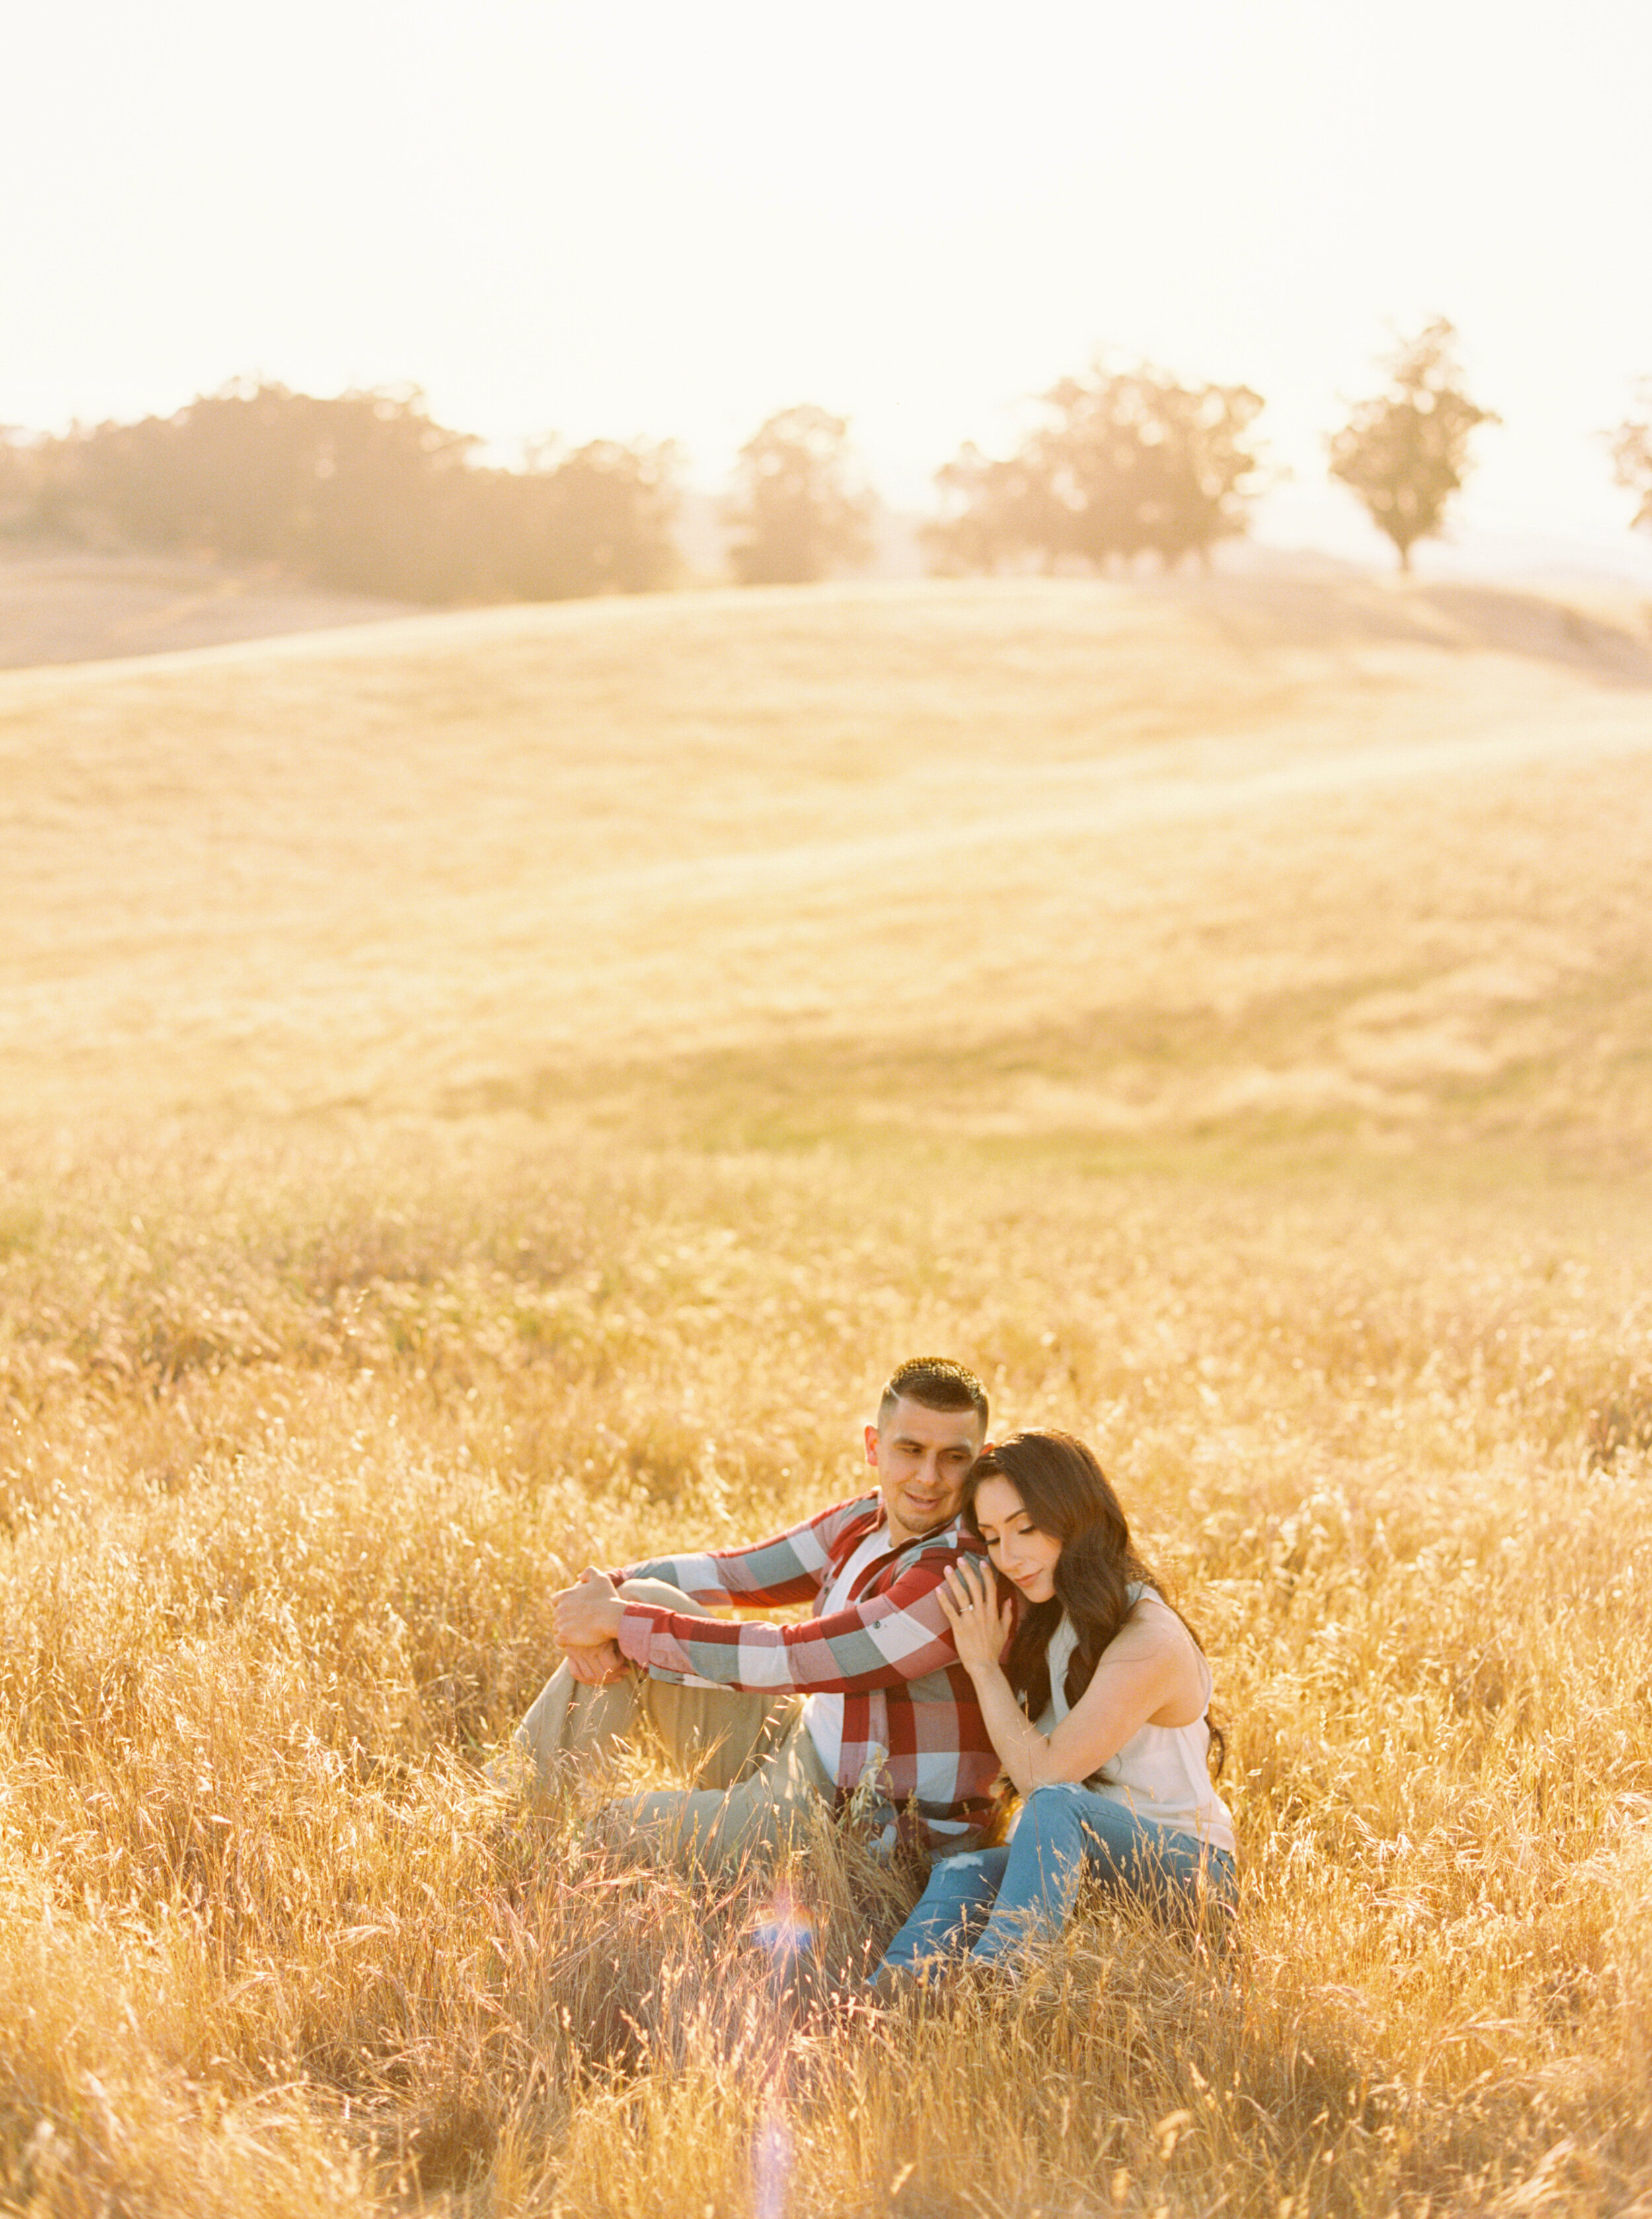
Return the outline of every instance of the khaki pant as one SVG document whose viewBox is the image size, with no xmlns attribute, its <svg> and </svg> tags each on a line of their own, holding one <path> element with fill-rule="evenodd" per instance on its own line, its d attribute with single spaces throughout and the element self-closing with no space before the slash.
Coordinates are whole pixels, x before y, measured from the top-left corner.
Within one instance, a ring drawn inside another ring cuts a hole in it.
<svg viewBox="0 0 1652 2219">
<path fill-rule="evenodd" d="M 584 1686 L 563 1663 L 548 1681 L 514 1734 L 509 1751 L 489 1769 L 498 1784 L 550 1782 L 567 1768 L 613 1756 L 622 1747 L 652 1737 L 692 1784 L 689 1787 L 631 1794 L 606 1806 L 598 1830 L 616 1848 L 636 1843 L 657 1857 L 714 1863 L 782 1848 L 831 1805 L 836 1793 L 804 1723 L 801 1697 L 659 1681 L 635 1670 L 602 1687 Z M 686 1614 L 710 1616 L 701 1606 L 661 1581 L 625 1582 L 621 1594 Z"/>
</svg>

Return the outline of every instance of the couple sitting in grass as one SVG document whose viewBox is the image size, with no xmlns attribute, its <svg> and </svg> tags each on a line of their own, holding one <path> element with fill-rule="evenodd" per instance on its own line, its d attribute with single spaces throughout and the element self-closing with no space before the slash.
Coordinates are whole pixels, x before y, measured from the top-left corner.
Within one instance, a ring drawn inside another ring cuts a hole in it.
<svg viewBox="0 0 1652 2219">
<path fill-rule="evenodd" d="M 934 1857 L 927 1889 L 879 1968 L 885 1986 L 964 1955 L 994 1962 L 1062 1925 L 1087 1874 L 1170 1916 L 1233 1898 L 1233 1831 L 1208 1775 L 1210 1671 L 1196 1638 L 1133 1551 L 1125 1515 L 1092 1452 L 1064 1433 L 1031 1430 L 986 1445 L 987 1397 L 972 1372 L 947 1360 L 916 1359 L 892 1374 L 864 1442 L 877 1487 L 758 1545 L 589 1572 L 558 1597 L 555 1626 L 566 1658 L 525 1717 L 494 1777 L 552 1780 L 564 1763 L 613 1749 L 646 1724 L 694 1784 L 612 1802 L 604 1815 L 610 1835 L 666 1856 L 721 1862 L 782 1844 L 815 1812 L 851 1813 L 885 1847 L 911 1839 Z M 803 1603 L 813 1613 L 798 1624 L 717 1619 L 711 1608 Z M 1005 1846 L 991 1846 L 1004 1775 L 1023 1799 Z"/>
</svg>

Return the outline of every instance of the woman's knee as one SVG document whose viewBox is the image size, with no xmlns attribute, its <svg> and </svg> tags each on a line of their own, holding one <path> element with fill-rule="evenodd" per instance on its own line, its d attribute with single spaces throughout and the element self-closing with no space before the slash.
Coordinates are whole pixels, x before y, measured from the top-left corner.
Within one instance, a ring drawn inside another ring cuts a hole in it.
<svg viewBox="0 0 1652 2219">
<path fill-rule="evenodd" d="M 990 1901 L 998 1890 L 1009 1855 L 1002 1849 L 988 1849 L 937 1860 L 931 1867 L 925 1889 L 925 1899 L 966 1902 Z"/>
<path fill-rule="evenodd" d="M 1035 1787 L 1026 1796 L 1016 1829 L 1017 1836 L 1025 1827 L 1040 1835 L 1067 1831 L 1079 1824 L 1087 1806 L 1096 1799 L 1080 1783 L 1057 1781 Z"/>
<path fill-rule="evenodd" d="M 1035 1884 L 1045 1888 L 1053 1886 L 1064 1895 L 1077 1886 L 1078 1874 L 1096 1855 L 1095 1838 L 1089 1823 L 1096 1799 L 1076 1783 L 1052 1782 L 1033 1789 L 1027 1797 L 1010 1842 L 1011 1869 L 1022 1877 L 1021 1886 Z"/>
</svg>

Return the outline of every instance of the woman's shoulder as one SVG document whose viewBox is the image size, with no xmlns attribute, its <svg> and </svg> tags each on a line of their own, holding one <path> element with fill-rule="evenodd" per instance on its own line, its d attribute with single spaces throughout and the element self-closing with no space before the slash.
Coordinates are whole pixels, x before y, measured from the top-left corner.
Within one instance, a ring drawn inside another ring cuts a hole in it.
<svg viewBox="0 0 1652 2219">
<path fill-rule="evenodd" d="M 1114 1648 L 1124 1656 L 1161 1663 L 1163 1669 L 1174 1668 L 1174 1683 L 1179 1693 L 1171 1700 L 1189 1711 L 1188 1720 L 1164 1720 L 1168 1724 L 1190 1723 L 1208 1708 L 1213 1692 L 1213 1679 L 1208 1658 L 1179 1615 L 1156 1591 L 1145 1588 L 1137 1600 Z"/>
<path fill-rule="evenodd" d="M 1117 1639 L 1133 1635 L 1133 1646 L 1198 1650 L 1183 1619 L 1156 1589 L 1142 1582 L 1131 1582 L 1128 1592 L 1131 1606 Z"/>
</svg>

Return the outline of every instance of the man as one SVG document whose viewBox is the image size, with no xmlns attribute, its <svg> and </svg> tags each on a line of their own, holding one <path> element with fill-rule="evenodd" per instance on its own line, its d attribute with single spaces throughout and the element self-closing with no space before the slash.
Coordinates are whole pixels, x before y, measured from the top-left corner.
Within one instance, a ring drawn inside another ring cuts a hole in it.
<svg viewBox="0 0 1652 2219">
<path fill-rule="evenodd" d="M 964 1847 L 990 1813 L 991 1787 L 1000 1768 L 941 1607 L 941 1576 L 961 1552 L 976 1547 L 957 1522 L 962 1482 L 984 1443 L 988 1399 L 974 1374 L 947 1359 L 914 1359 L 891 1375 L 863 1439 L 878 1487 L 755 1546 L 645 1562 L 610 1575 L 591 1569 L 557 1598 L 555 1627 L 568 1656 L 519 1727 L 510 1756 L 519 1770 L 551 1777 L 561 1757 L 610 1748 L 646 1723 L 695 1783 L 692 1787 L 630 1797 L 609 1806 L 610 1835 L 714 1862 L 779 1843 L 814 1812 L 854 1807 L 886 1846 L 911 1810 L 931 1847 Z M 782 1606 L 809 1601 L 813 1614 L 800 1624 L 714 1619 L 711 1605 Z"/>
</svg>

